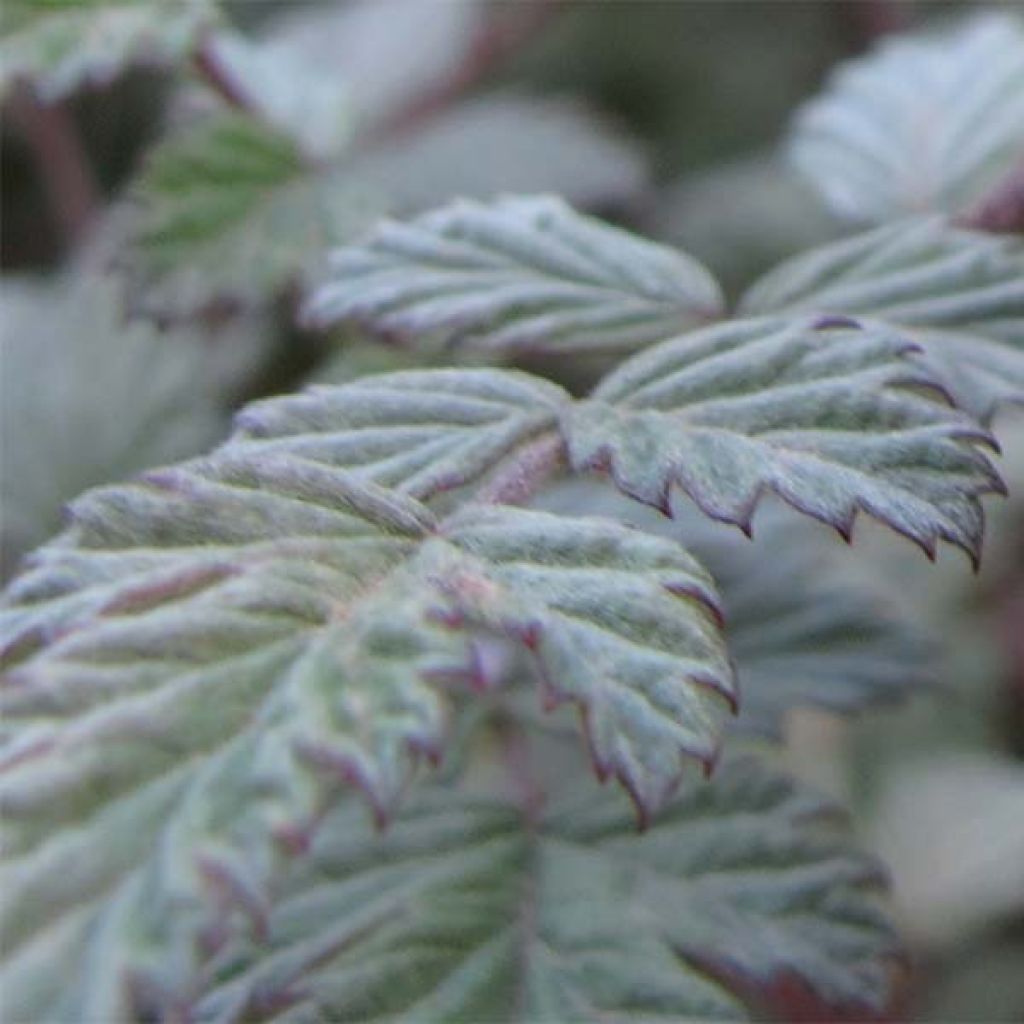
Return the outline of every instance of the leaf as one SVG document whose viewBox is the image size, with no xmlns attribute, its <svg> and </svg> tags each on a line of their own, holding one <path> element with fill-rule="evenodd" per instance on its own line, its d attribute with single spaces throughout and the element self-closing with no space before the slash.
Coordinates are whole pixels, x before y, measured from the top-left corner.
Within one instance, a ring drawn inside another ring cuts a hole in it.
<svg viewBox="0 0 1024 1024">
<path fill-rule="evenodd" d="M 203 960 L 240 928 L 262 928 L 272 884 L 285 852 L 301 844 L 339 792 L 356 783 L 381 819 L 389 817 L 423 757 L 440 757 L 455 694 L 495 685 L 481 642 L 497 636 L 531 654 L 547 701 L 579 705 L 597 770 L 621 778 L 644 815 L 659 808 L 680 778 L 684 755 L 711 763 L 734 693 L 710 579 L 679 545 L 599 520 L 570 519 L 510 508 L 467 506 L 443 522 L 413 498 L 371 482 L 376 474 L 400 475 L 405 492 L 434 493 L 452 478 L 426 480 L 413 462 L 401 474 L 377 443 L 389 433 L 386 382 L 400 392 L 416 375 L 424 395 L 458 383 L 450 372 L 396 375 L 320 393 L 320 423 L 314 403 L 265 404 L 256 419 L 269 435 L 260 441 L 246 429 L 210 457 L 148 474 L 136 483 L 90 492 L 73 505 L 69 531 L 34 554 L 30 567 L 6 592 L 0 630 L 8 665 L 4 695 L 1 803 L 5 824 L 5 890 L 22 894 L 3 927 L 9 971 L 4 989 L 39 997 L 35 970 L 58 971 L 70 943 L 99 957 L 53 994 L 43 1015 L 58 1019 L 121 1019 L 153 997 L 172 1004 L 188 995 Z M 488 405 L 481 392 L 524 391 L 526 377 L 496 372 L 467 374 L 464 402 L 438 395 L 452 422 Z M 360 410 L 383 409 L 383 429 L 364 426 Z M 460 478 L 479 477 L 489 468 L 467 456 Z M 332 442 L 319 450 L 310 444 L 311 420 Z M 403 406 L 424 427 L 424 407 L 408 397 Z M 303 428 L 289 435 L 276 411 Z M 451 445 L 437 456 L 455 464 Z M 338 427 L 337 409 L 351 418 Z"/>
<path fill-rule="evenodd" d="M 544 490 L 536 500 L 537 507 L 568 516 L 581 509 L 679 542 L 708 568 L 721 594 L 730 653 L 734 661 L 741 697 L 740 713 L 729 725 L 737 733 L 774 738 L 781 734 L 785 716 L 794 708 L 811 707 L 847 714 L 880 704 L 893 704 L 936 682 L 938 645 L 936 639 L 879 580 L 853 571 L 847 551 L 827 529 L 811 526 L 776 503 L 759 509 L 757 535 L 750 539 L 677 504 L 672 519 L 637 504 L 599 480 L 571 479 Z M 541 719 L 524 703 L 515 711 L 533 724 Z"/>
<path fill-rule="evenodd" d="M 894 938 L 877 904 L 877 867 L 851 847 L 840 819 L 820 799 L 754 761 L 729 761 L 710 784 L 691 783 L 648 833 L 636 835 L 627 816 L 592 789 L 558 794 L 533 818 L 513 806 L 442 789 L 423 793 L 383 838 L 370 833 L 348 806 L 333 812 L 306 860 L 296 864 L 269 919 L 265 940 L 240 943 L 220 959 L 215 979 L 193 1008 L 197 1021 L 249 1020 L 263 1013 L 321 1020 L 401 1019 L 423 1021 L 727 1020 L 747 1017 L 744 1001 L 757 1002 L 775 982 L 794 977 L 813 991 L 825 1018 L 842 1009 L 878 1012 L 889 992 Z"/>
<path fill-rule="evenodd" d="M 55 102 L 86 85 L 104 85 L 134 63 L 175 63 L 187 57 L 198 35 L 218 17 L 213 0 L 26 0 L 7 0 L 4 6 L 0 47 L 0 97 L 4 96 L 16 80 L 27 79 L 44 102 Z"/>
<path fill-rule="evenodd" d="M 266 123 L 295 141 L 303 152 L 316 160 L 337 156 L 348 142 L 353 130 L 353 118 L 348 86 L 339 68 L 328 69 L 312 65 L 284 40 L 265 34 L 257 39 L 249 39 L 237 32 L 224 30 L 208 38 L 204 45 L 204 57 L 216 66 L 218 75 L 230 84 L 230 89 L 248 111 L 255 113 Z"/>
<path fill-rule="evenodd" d="M 883 327 L 825 320 L 741 320 L 682 336 L 633 357 L 605 379 L 590 399 L 568 412 L 565 425 L 573 468 L 607 470 L 624 493 L 668 512 L 671 487 L 678 484 L 708 516 L 749 530 L 757 501 L 767 489 L 848 537 L 861 508 L 914 541 L 932 558 L 940 538 L 959 546 L 977 563 L 983 523 L 979 494 L 1006 490 L 988 459 L 973 444 L 992 441 L 971 419 L 938 401 L 928 376 L 903 358 L 911 344 L 902 336 Z"/>
<path fill-rule="evenodd" d="M 722 300 L 718 288 L 704 269 L 683 254 L 580 215 L 554 198 L 508 198 L 489 204 L 461 201 L 407 223 L 384 222 L 365 242 L 334 254 L 333 281 L 317 290 L 307 308 L 308 319 L 321 325 L 348 320 L 378 335 L 408 341 L 419 336 L 437 336 L 446 343 L 491 353 L 624 353 L 662 339 L 720 313 Z"/>
<path fill-rule="evenodd" d="M 373 198 L 329 171 L 313 169 L 290 138 L 244 114 L 226 113 L 214 116 L 155 147 L 134 189 L 140 206 L 126 263 L 142 293 L 136 304 L 155 312 L 187 313 L 221 296 L 253 302 L 265 299 L 293 281 L 302 280 L 328 249 L 353 235 L 376 210 Z"/>
<path fill-rule="evenodd" d="M 217 356 L 199 335 L 181 333 L 162 335 L 143 324 L 124 325 L 119 291 L 108 279 L 78 273 L 53 282 L 6 280 L 0 291 L 0 367 L 0 545 L 4 574 L 8 576 L 19 556 L 60 529 L 62 505 L 88 487 L 131 475 L 149 466 L 195 454 L 223 435 L 227 428 L 215 377 Z M 111 416 L 111 397 L 117 397 L 117 416 Z"/>
<path fill-rule="evenodd" d="M 805 311 L 878 317 L 907 335 L 922 348 L 928 369 L 962 407 L 983 420 L 990 420 L 1002 402 L 1024 402 L 1024 241 L 955 228 L 939 218 L 924 218 L 891 225 L 808 252 L 783 264 L 756 283 L 743 299 L 742 310 L 752 314 Z"/>
<path fill-rule="evenodd" d="M 806 104 L 797 115 L 790 148 L 792 158 L 838 213 L 855 221 L 880 222 L 925 210 L 960 211 L 987 191 L 1024 148 L 1024 27 L 1012 13 L 984 13 L 946 30 L 884 41 L 870 54 L 840 66 L 822 96 Z"/>
<path fill-rule="evenodd" d="M 356 154 L 351 165 L 351 174 L 376 185 L 389 199 L 391 211 L 408 215 L 450 201 L 452 197 L 491 199 L 505 193 L 552 192 L 579 206 L 606 204 L 636 196 L 646 184 L 646 168 L 635 144 L 579 101 L 522 95 L 510 91 L 462 101 L 419 127 Z"/>
</svg>

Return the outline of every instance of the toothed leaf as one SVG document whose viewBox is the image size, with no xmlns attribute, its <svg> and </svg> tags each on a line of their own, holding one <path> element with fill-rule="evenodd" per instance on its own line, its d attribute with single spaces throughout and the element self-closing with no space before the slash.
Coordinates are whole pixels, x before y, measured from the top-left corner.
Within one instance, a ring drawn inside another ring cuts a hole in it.
<svg viewBox="0 0 1024 1024">
<path fill-rule="evenodd" d="M 858 221 L 874 223 L 925 210 L 960 211 L 984 194 L 1018 157 L 1024 144 L 1024 24 L 1011 13 L 988 13 L 945 30 L 883 41 L 872 53 L 840 66 L 822 96 L 810 102 L 798 113 L 791 145 L 792 158 L 840 214 Z"/>
<path fill-rule="evenodd" d="M 773 983 L 795 978 L 809 987 L 820 1015 L 878 1011 L 890 994 L 894 937 L 879 906 L 877 868 L 852 846 L 843 822 L 822 800 L 754 761 L 727 762 L 711 784 L 690 784 L 648 833 L 637 834 L 630 819 L 601 793 L 583 787 L 553 797 L 534 822 L 515 807 L 446 790 L 424 793 L 384 837 L 371 834 L 349 807 L 331 814 L 307 859 L 289 874 L 263 940 L 238 944 L 221 957 L 215 980 L 193 1005 L 198 1021 L 246 1020 L 273 1006 L 303 1019 L 375 1019 L 535 1021 L 746 1019 L 748 1006 L 765 1006 Z"/>
<path fill-rule="evenodd" d="M 940 538 L 959 546 L 977 560 L 983 522 L 979 495 L 1002 488 L 993 466 L 973 444 L 988 437 L 973 421 L 929 393 L 929 376 L 903 358 L 909 345 L 905 337 L 881 327 L 764 319 L 740 321 L 682 336 L 632 358 L 601 382 L 592 399 L 573 408 L 565 419 L 571 458 L 574 467 L 607 469 L 623 492 L 667 511 L 670 487 L 679 485 L 709 516 L 748 529 L 760 494 L 769 489 L 797 508 L 849 534 L 861 508 L 916 542 L 931 556 Z"/>
<path fill-rule="evenodd" d="M 186 57 L 200 32 L 217 18 L 213 0 L 30 0 L 7 0 L 3 6 L 0 48 L 0 96 L 5 95 L 15 81 L 27 80 L 43 101 L 56 102 L 84 85 L 103 85 L 135 63 L 173 63 Z"/>
<path fill-rule="evenodd" d="M 554 198 L 506 198 L 489 204 L 461 201 L 406 223 L 384 222 L 363 244 L 340 250 L 333 258 L 333 281 L 317 290 L 307 308 L 309 318 L 320 325 L 347 320 L 381 336 L 408 341 L 423 337 L 490 353 L 620 353 L 637 349 L 719 314 L 722 301 L 717 285 L 706 271 L 687 256 L 579 214 Z"/>
<path fill-rule="evenodd" d="M 983 419 L 989 420 L 1002 402 L 1024 402 L 1024 243 L 1018 238 L 991 235 L 959 229 L 936 217 L 898 223 L 811 251 L 784 263 L 756 283 L 743 299 L 743 309 L 752 314 L 798 311 L 871 316 L 897 326 L 921 347 L 930 370 L 961 406 Z"/>
<path fill-rule="evenodd" d="M 252 302 L 268 298 L 290 283 L 303 280 L 329 249 L 360 231 L 377 207 L 368 190 L 345 181 L 338 172 L 311 167 L 291 137 L 241 113 L 220 113 L 169 138 L 154 149 L 134 187 L 138 207 L 125 264 L 141 293 L 135 300 L 140 307 L 162 315 L 185 315 L 217 298 L 227 297 Z"/>
<path fill-rule="evenodd" d="M 441 481 L 428 482 L 415 460 L 403 475 L 383 454 L 367 411 L 394 425 L 386 384 L 409 397 L 406 407 L 422 430 L 430 424 L 429 406 L 415 405 L 414 382 L 438 398 L 433 414 L 463 428 L 472 411 L 495 416 L 496 395 L 527 400 L 524 376 L 495 372 L 466 374 L 463 402 L 453 373 L 399 374 L 258 407 L 262 439 L 245 429 L 211 456 L 148 474 L 138 482 L 91 492 L 74 504 L 69 530 L 34 554 L 29 569 L 9 586 L 0 609 L 0 644 L 6 663 L 0 755 L 5 848 L 4 889 L 20 896 L 5 908 L 6 990 L 55 1001 L 45 1012 L 62 1019 L 122 1020 L 138 998 L 186 998 L 204 958 L 241 928 L 262 929 L 280 862 L 350 783 L 359 786 L 379 819 L 389 817 L 424 755 L 441 755 L 458 694 L 497 685 L 484 646 L 491 641 L 518 645 L 536 664 L 546 702 L 571 701 L 580 708 L 597 771 L 618 776 L 645 815 L 659 808 L 679 779 L 685 755 L 711 761 L 735 693 L 709 576 L 678 544 L 601 520 L 571 519 L 505 507 L 467 505 L 442 522 L 408 493 L 432 494 Z M 40 994 L 38 970 L 61 970 L 70 943 L 98 958 L 79 962 L 58 991 Z M 434 454 L 465 482 L 487 472 L 479 453 L 463 448 L 464 467 L 456 468 L 457 439 Z M 372 482 L 386 468 L 407 495 Z M 331 437 L 324 448 L 311 443 L 316 429 Z M 556 390 L 538 383 L 539 405 Z M 486 443 L 495 460 L 509 448 Z"/>
</svg>

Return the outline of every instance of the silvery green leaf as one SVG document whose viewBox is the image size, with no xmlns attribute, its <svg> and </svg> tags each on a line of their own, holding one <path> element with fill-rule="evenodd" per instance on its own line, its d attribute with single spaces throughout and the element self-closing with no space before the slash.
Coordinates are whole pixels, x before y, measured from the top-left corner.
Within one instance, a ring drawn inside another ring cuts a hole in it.
<svg viewBox="0 0 1024 1024">
<path fill-rule="evenodd" d="M 625 493 L 667 511 L 672 486 L 679 486 L 710 517 L 748 529 L 759 498 L 768 490 L 849 537 L 858 511 L 866 511 L 917 543 L 931 557 L 940 539 L 961 547 L 976 563 L 983 526 L 980 494 L 1006 490 L 991 464 L 975 445 L 992 440 L 973 420 L 943 403 L 927 373 L 904 358 L 913 345 L 894 329 L 827 318 L 740 320 L 681 336 L 632 357 L 604 380 L 590 398 L 565 415 L 572 466 L 605 470 Z"/>
<path fill-rule="evenodd" d="M 155 147 L 134 186 L 138 209 L 125 262 L 140 293 L 132 300 L 142 309 L 171 316 L 192 311 L 217 298 L 228 297 L 250 302 L 264 301 L 292 282 L 304 280 L 329 249 L 359 232 L 378 208 L 373 194 L 346 181 L 332 170 L 311 165 L 290 137 L 241 113 L 220 113 L 169 138 Z"/>
<path fill-rule="evenodd" d="M 263 936 L 225 950 L 192 1011 L 198 1022 L 242 1021 L 270 1011 L 297 1020 L 414 1019 L 418 1021 L 746 1020 L 749 1008 L 769 1006 L 771 989 L 785 979 L 806 986 L 821 1016 L 877 1013 L 890 995 L 896 942 L 880 905 L 878 866 L 853 848 L 841 817 L 826 802 L 755 761 L 726 761 L 712 783 L 691 782 L 648 832 L 638 835 L 629 817 L 593 788 L 564 788 L 535 810 L 441 789 L 421 793 L 384 836 L 373 835 L 350 806 L 331 813 L 307 858 L 289 871 Z"/>
<path fill-rule="evenodd" d="M 1024 402 L 1024 243 L 1020 239 L 960 229 L 937 217 L 902 221 L 802 254 L 779 266 L 754 285 L 743 299 L 742 307 L 747 313 L 810 312 L 878 318 L 902 331 L 922 348 L 929 369 L 962 406 L 984 421 L 991 418 L 1001 402 Z"/>
<path fill-rule="evenodd" d="M 999 12 L 987 12 L 940 30 L 930 29 L 916 36 L 884 39 L 873 52 L 838 67 L 822 96 L 807 103 L 797 115 L 790 147 L 792 158 L 839 213 L 855 221 L 873 223 L 927 210 L 960 211 L 983 195 L 1024 151 L 1024 26 L 1015 12 L 1008 8 Z"/>
<path fill-rule="evenodd" d="M 142 324 L 125 324 L 121 309 L 121 297 L 111 281 L 84 273 L 51 281 L 5 280 L 0 297 L 0 516 L 4 575 L 9 574 L 19 556 L 59 530 L 63 505 L 88 487 L 126 477 L 149 466 L 195 454 L 226 433 L 227 419 L 220 407 L 216 353 L 198 334 L 160 333 Z"/>
<path fill-rule="evenodd" d="M 681 253 L 577 213 L 556 198 L 505 198 L 492 203 L 460 201 L 406 223 L 384 222 L 361 244 L 339 250 L 333 257 L 332 280 L 315 291 L 306 310 L 310 320 L 321 325 L 348 320 L 373 333 L 395 339 L 438 338 L 450 344 L 490 353 L 619 354 L 656 342 L 720 313 L 722 299 L 716 283 L 700 265 Z"/>
<path fill-rule="evenodd" d="M 422 124 L 357 155 L 351 165 L 351 173 L 375 184 L 388 198 L 392 211 L 401 214 L 416 213 L 456 197 L 487 199 L 506 193 L 554 193 L 584 208 L 635 196 L 645 185 L 646 169 L 635 144 L 579 101 L 507 92 L 463 101 Z"/>
<path fill-rule="evenodd" d="M 171 63 L 185 59 L 201 31 L 216 20 L 216 6 L 209 0 L 7 0 L 2 13 L 0 47 L 0 96 L 5 95 L 15 81 L 27 80 L 44 102 L 58 101 L 82 86 L 104 84 L 135 63 Z"/>
<path fill-rule="evenodd" d="M 519 422 L 532 381 L 510 372 L 426 372 L 393 375 L 256 407 L 234 438 L 208 457 L 149 473 L 134 483 L 91 491 L 73 504 L 68 531 L 37 551 L 3 596 L 0 631 L 6 671 L 0 755 L 5 850 L 4 889 L 19 895 L 5 907 L 5 992 L 17 993 L 18 1012 L 42 1018 L 115 1020 L 178 1007 L 200 981 L 203 962 L 234 935 L 264 928 L 281 861 L 304 842 L 332 802 L 352 784 L 360 788 L 380 821 L 390 816 L 423 759 L 442 756 L 455 696 L 498 687 L 486 644 L 496 639 L 519 648 L 534 663 L 544 703 L 577 705 L 597 772 L 621 779 L 644 819 L 667 802 L 689 756 L 711 765 L 735 694 L 711 579 L 679 544 L 597 519 L 569 518 L 508 507 L 466 505 L 442 521 L 415 498 L 482 477 L 490 467 L 474 439 L 502 414 Z M 430 474 L 395 436 L 435 422 L 453 427 L 430 442 L 445 472 Z M 515 445 L 511 430 L 479 441 L 494 464 Z M 533 401 L 550 422 L 557 418 L 552 386 L 537 381 Z M 67 980 L 57 991 L 48 982 L 57 970 Z"/>
</svg>

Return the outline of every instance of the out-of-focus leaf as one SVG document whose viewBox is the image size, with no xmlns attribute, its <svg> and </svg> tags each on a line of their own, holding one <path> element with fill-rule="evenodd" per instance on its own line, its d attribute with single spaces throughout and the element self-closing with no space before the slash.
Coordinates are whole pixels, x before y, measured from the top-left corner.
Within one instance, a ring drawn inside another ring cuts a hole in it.
<svg viewBox="0 0 1024 1024">
<path fill-rule="evenodd" d="M 680 246 L 705 263 L 726 286 L 742 286 L 784 258 L 835 237 L 837 223 L 798 174 L 769 151 L 747 158 L 715 166 L 687 176 L 663 190 L 644 225 L 656 237 Z"/>
<path fill-rule="evenodd" d="M 139 307 L 156 312 L 184 313 L 223 295 L 251 301 L 264 300 L 292 281 L 302 280 L 331 247 L 347 240 L 366 224 L 378 208 L 370 194 L 333 172 L 308 165 L 292 139 L 245 115 L 225 112 L 166 140 L 154 150 L 135 188 L 140 208 L 126 260 L 140 293 L 133 299 Z"/>
<path fill-rule="evenodd" d="M 16 80 L 26 79 L 44 101 L 54 102 L 85 85 L 103 85 L 134 63 L 172 63 L 186 57 L 200 32 L 217 19 L 215 0 L 6 0 L 0 21 L 3 34 L 0 44 L 0 98 Z"/>
<path fill-rule="evenodd" d="M 553 193 L 585 208 L 637 195 L 646 181 L 645 165 L 635 145 L 578 101 L 525 96 L 509 93 L 461 102 L 418 128 L 366 151 L 354 160 L 351 173 L 375 184 L 387 196 L 395 213 L 412 213 L 449 200 L 452 196 L 487 199 L 505 193 Z"/>
<path fill-rule="evenodd" d="M 672 339 L 632 358 L 603 380 L 590 399 L 571 408 L 565 420 L 573 466 L 606 470 L 625 493 L 667 511 L 671 487 L 678 484 L 708 516 L 748 529 L 759 498 L 768 490 L 849 538 L 858 512 L 864 510 L 914 541 L 932 558 L 940 538 L 954 543 L 977 562 L 983 524 L 980 494 L 1006 490 L 992 465 L 975 445 L 992 440 L 972 419 L 937 400 L 928 373 L 904 359 L 910 342 L 894 330 L 823 318 L 739 320 Z"/>
<path fill-rule="evenodd" d="M 1024 402 L 1024 240 L 955 228 L 940 218 L 904 221 L 814 250 L 784 263 L 758 282 L 744 297 L 742 308 L 752 314 L 800 311 L 876 317 L 898 328 L 922 347 L 930 370 L 961 406 L 987 421 L 1002 402 Z"/>
<path fill-rule="evenodd" d="M 852 847 L 840 817 L 823 801 L 755 761 L 731 761 L 710 784 L 691 783 L 650 831 L 637 835 L 628 816 L 590 787 L 557 795 L 538 812 L 449 791 L 427 791 L 382 837 L 369 831 L 349 806 L 333 811 L 307 858 L 289 872 L 263 938 L 228 950 L 193 1012 L 199 1021 L 246 1020 L 267 1006 L 287 1007 L 298 1019 L 371 1019 L 536 1021 L 746 1019 L 745 998 L 752 1002 L 784 977 L 808 985 L 823 1014 L 878 1011 L 890 994 L 894 937 L 877 902 L 877 867 Z"/>
<path fill-rule="evenodd" d="M 711 579 L 679 544 L 599 519 L 570 518 L 506 507 L 466 505 L 442 522 L 414 497 L 479 478 L 508 451 L 532 387 L 535 410 L 554 422 L 553 386 L 505 371 L 422 371 L 264 404 L 245 418 L 239 434 L 209 457 L 151 472 L 135 483 L 91 491 L 73 504 L 69 530 L 38 551 L 3 596 L 0 637 L 5 663 L 0 795 L 5 825 L 4 889 L 20 898 L 5 905 L 5 993 L 17 993 L 16 1015 L 24 1018 L 117 1020 L 127 1016 L 166 1016 L 193 992 L 203 960 L 240 931 L 263 928 L 282 853 L 305 835 L 347 784 L 358 784 L 380 818 L 391 813 L 423 756 L 440 757 L 451 703 L 445 693 L 497 685 L 481 643 L 497 636 L 530 654 L 546 701 L 578 706 L 596 770 L 622 780 L 643 816 L 665 804 L 689 756 L 711 765 L 734 695 Z M 401 437 L 434 424 L 454 428 L 409 454 Z M 481 435 L 478 425 L 505 413 L 515 429 Z M 425 448 L 443 470 L 421 464 Z M 379 487 L 382 477 L 408 493 Z"/>
<path fill-rule="evenodd" d="M 292 54 L 311 70 L 341 78 L 347 83 L 355 116 L 363 126 L 390 116 L 450 74 L 468 54 L 475 33 L 489 6 L 476 0 L 446 0 L 442 3 L 423 3 L 418 0 L 357 0 L 347 3 L 287 5 L 283 16 L 271 22 L 268 31 L 276 45 Z"/>
<path fill-rule="evenodd" d="M 722 300 L 716 283 L 700 265 L 683 254 L 582 215 L 554 198 L 508 198 L 489 204 L 461 201 L 406 223 L 384 222 L 362 243 L 334 254 L 332 280 L 317 291 L 307 307 L 310 320 L 324 324 L 346 319 L 377 335 L 407 340 L 423 337 L 493 353 L 621 353 L 642 347 L 719 313 Z"/>
<path fill-rule="evenodd" d="M 960 211 L 984 193 L 1024 149 L 1024 27 L 1017 15 L 1009 11 L 984 14 L 940 32 L 930 31 L 918 37 L 884 40 L 873 53 L 841 66 L 822 96 L 808 103 L 798 114 L 791 144 L 792 157 L 840 214 L 858 221 L 879 222 L 925 210 Z"/>
<path fill-rule="evenodd" d="M 244 101 L 246 109 L 255 112 L 279 131 L 293 138 L 305 153 L 321 159 L 338 155 L 352 134 L 353 119 L 344 67 L 330 69 L 313 66 L 284 41 L 270 34 L 257 40 L 249 39 L 234 31 L 223 31 L 209 38 L 204 49 L 204 59 L 216 64 L 219 75 L 229 83 L 233 94 Z"/>
<path fill-rule="evenodd" d="M 108 281 L 84 275 L 51 283 L 5 282 L 0 293 L 0 453 L 0 532 L 5 576 L 18 557 L 59 529 L 63 504 L 91 486 L 120 479 L 153 465 L 194 454 L 216 440 L 228 425 L 219 405 L 218 356 L 196 336 L 162 335 L 142 324 L 125 325 L 116 288 Z"/>
</svg>

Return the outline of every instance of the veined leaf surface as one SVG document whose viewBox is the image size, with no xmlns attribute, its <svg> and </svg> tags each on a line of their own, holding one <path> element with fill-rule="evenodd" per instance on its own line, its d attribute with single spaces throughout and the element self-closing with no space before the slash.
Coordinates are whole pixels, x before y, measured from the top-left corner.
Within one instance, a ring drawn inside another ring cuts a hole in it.
<svg viewBox="0 0 1024 1024">
<path fill-rule="evenodd" d="M 742 308 L 752 314 L 803 311 L 876 317 L 899 328 L 921 346 L 930 369 L 961 406 L 983 419 L 990 419 L 1001 402 L 1024 402 L 1024 241 L 960 229 L 937 217 L 900 222 L 816 249 L 785 262 L 756 283 L 744 297 Z"/>
<path fill-rule="evenodd" d="M 333 281 L 316 291 L 307 309 L 310 320 L 322 324 L 348 320 L 384 337 L 410 341 L 422 336 L 491 353 L 621 353 L 643 347 L 719 314 L 723 302 L 718 287 L 705 269 L 684 254 L 581 215 L 554 198 L 507 198 L 489 204 L 461 201 L 406 223 L 384 222 L 362 244 L 339 250 L 333 258 Z"/>
<path fill-rule="evenodd" d="M 872 53 L 841 66 L 823 95 L 809 102 L 798 114 L 790 149 L 792 157 L 840 214 L 870 224 L 928 210 L 960 211 L 983 195 L 1024 151 L 1024 24 L 1009 10 L 999 13 L 987 13 L 951 30 L 883 41 Z"/>
<path fill-rule="evenodd" d="M 522 1021 L 746 1019 L 745 996 L 755 1004 L 773 982 L 788 976 L 809 986 L 822 1012 L 878 1012 L 891 992 L 893 936 L 877 902 L 878 868 L 851 847 L 841 821 L 823 801 L 754 761 L 725 762 L 713 782 L 688 786 L 647 833 L 637 834 L 628 816 L 591 789 L 563 792 L 533 814 L 512 806 L 441 789 L 425 793 L 406 810 L 385 838 L 371 834 L 348 806 L 331 813 L 308 858 L 290 871 L 262 941 L 251 941 L 226 952 L 194 1010 L 197 1021 L 243 1021 L 261 1012 L 331 1020 L 473 1020 Z"/>
<path fill-rule="evenodd" d="M 667 511 L 671 486 L 678 485 L 710 516 L 748 530 L 759 496 L 767 489 L 848 536 L 861 508 L 912 539 L 932 557 L 941 538 L 956 544 L 977 561 L 983 523 L 979 494 L 1006 489 L 989 461 L 974 445 L 991 439 L 973 421 L 936 398 L 930 376 L 904 359 L 911 343 L 894 330 L 825 318 L 818 320 L 742 320 L 682 336 L 631 358 L 602 382 L 591 399 L 572 408 L 565 418 L 573 466 L 606 470 L 625 493 Z"/>
<path fill-rule="evenodd" d="M 284 853 L 302 842 L 345 784 L 357 783 L 381 818 L 390 814 L 423 755 L 440 756 L 455 693 L 495 684 L 480 642 L 494 637 L 520 646 L 536 662 L 546 700 L 579 705 L 597 771 L 620 778 L 644 815 L 660 808 L 678 783 L 686 754 L 711 764 L 735 692 L 717 618 L 718 601 L 707 573 L 677 544 L 600 520 L 572 519 L 498 506 L 466 506 L 443 522 L 413 498 L 379 486 L 351 443 L 311 453 L 306 442 L 316 405 L 283 400 L 305 429 L 286 442 L 280 420 L 263 442 L 244 431 L 208 458 L 149 474 L 137 483 L 90 492 L 73 506 L 70 530 L 44 548 L 8 590 L 0 616 L 5 675 L 1 798 L 5 824 L 4 890 L 19 895 L 5 907 L 6 990 L 53 1018 L 118 1019 L 156 1002 L 167 1012 L 190 995 L 203 959 L 242 927 L 261 928 Z M 337 407 L 373 406 L 382 394 L 356 383 Z M 327 392 L 320 392 L 323 421 L 336 424 Z M 491 372 L 493 390 L 523 377 Z M 423 373 L 424 391 L 453 375 Z M 53 993 L 53 971 L 67 971 L 68 984 Z M 272 403 L 256 419 L 275 423 Z M 94 951 L 97 961 L 76 959 L 84 948 Z M 453 419 L 466 410 L 449 401 Z"/>
</svg>

